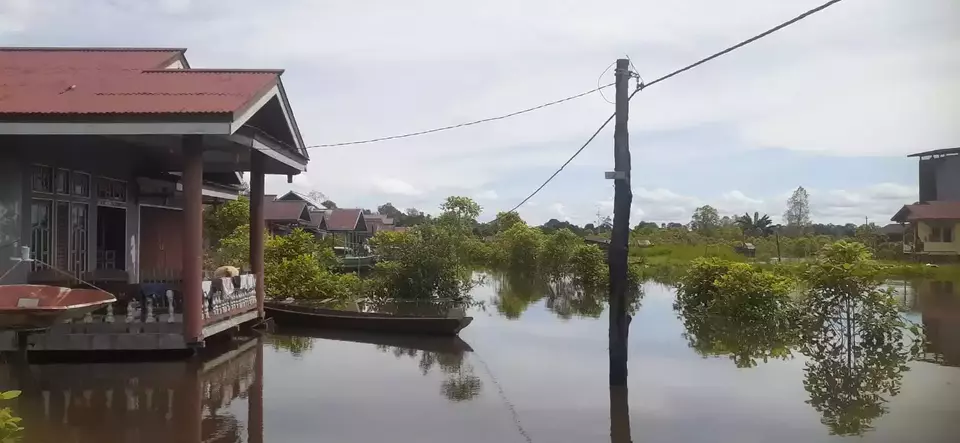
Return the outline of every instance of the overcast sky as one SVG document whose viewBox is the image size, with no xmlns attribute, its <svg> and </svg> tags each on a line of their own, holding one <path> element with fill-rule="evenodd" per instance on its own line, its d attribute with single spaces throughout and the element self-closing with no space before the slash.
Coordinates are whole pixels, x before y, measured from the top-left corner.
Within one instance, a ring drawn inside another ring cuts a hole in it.
<svg viewBox="0 0 960 443">
<path fill-rule="evenodd" d="M 432 128 L 510 112 L 594 88 L 602 71 L 617 58 L 629 55 L 641 75 L 650 80 L 759 32 L 823 2 L 819 0 L 683 0 L 575 1 L 565 0 L 411 1 L 256 1 L 142 0 L 0 0 L 0 42 L 5 45 L 48 46 L 140 46 L 185 47 L 192 67 L 284 68 L 283 81 L 307 144 L 332 143 Z M 694 207 L 709 203 L 725 214 L 761 211 L 779 220 L 790 192 L 801 184 L 810 191 L 813 216 L 819 222 L 886 222 L 901 205 L 917 200 L 917 160 L 904 157 L 911 152 L 960 146 L 960 3 L 954 0 L 846 0 L 768 38 L 638 94 L 632 102 L 629 125 L 633 157 L 634 223 L 640 220 L 688 222 Z M 439 134 L 373 144 L 312 150 L 309 171 L 295 180 L 293 189 L 322 191 L 341 206 L 372 207 L 387 201 L 434 212 L 446 195 L 471 195 L 483 205 L 485 219 L 516 204 L 573 153 L 614 109 L 596 94 L 530 114 Z M 612 125 L 549 186 L 519 212 L 536 224 L 554 217 L 584 224 L 611 212 L 612 184 L 602 174 L 612 168 Z M 271 177 L 267 191 L 280 193 L 292 187 L 282 177 Z"/>
</svg>

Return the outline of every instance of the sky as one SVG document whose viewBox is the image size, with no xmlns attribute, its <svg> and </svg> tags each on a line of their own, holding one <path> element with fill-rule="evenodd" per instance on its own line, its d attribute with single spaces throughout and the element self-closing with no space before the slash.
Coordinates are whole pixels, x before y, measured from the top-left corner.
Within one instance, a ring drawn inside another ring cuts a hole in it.
<svg viewBox="0 0 960 443">
<path fill-rule="evenodd" d="M 392 135 L 500 115 L 576 94 L 613 81 L 608 65 L 627 55 L 643 79 L 656 78 L 773 26 L 823 2 L 819 0 L 770 1 L 760 0 L 591 1 L 547 0 L 464 2 L 446 0 L 285 1 L 213 0 L 0 0 L 0 44 L 8 46 L 125 46 L 184 47 L 194 68 L 283 68 L 283 82 L 306 144 L 315 145 Z M 695 207 L 710 204 L 724 216 L 760 211 L 779 221 L 790 193 L 800 185 L 809 191 L 813 220 L 825 223 L 886 223 L 901 205 L 917 201 L 917 161 L 909 153 L 960 146 L 960 25 L 960 3 L 953 0 L 846 0 L 774 35 L 641 92 L 632 100 L 629 117 L 633 199 L 631 221 L 688 222 Z M 267 192 L 320 191 L 343 207 L 375 207 L 385 202 L 435 213 L 446 195 L 464 195 L 476 199 L 483 207 L 482 221 L 516 205 L 563 163 L 613 111 L 613 105 L 596 93 L 518 117 L 451 131 L 374 144 L 312 149 L 308 171 L 287 185 L 285 177 L 268 177 Z M 547 187 L 518 211 L 528 222 L 541 223 L 553 218 L 583 224 L 612 213 L 613 184 L 602 175 L 613 168 L 612 124 Z"/>
</svg>

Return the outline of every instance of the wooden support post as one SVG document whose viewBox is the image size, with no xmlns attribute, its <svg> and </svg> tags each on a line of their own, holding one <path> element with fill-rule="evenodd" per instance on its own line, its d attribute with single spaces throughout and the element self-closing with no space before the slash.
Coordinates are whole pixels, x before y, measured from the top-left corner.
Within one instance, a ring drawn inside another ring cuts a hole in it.
<svg viewBox="0 0 960 443">
<path fill-rule="evenodd" d="M 247 441 L 250 443 L 264 443 L 263 414 L 263 379 L 264 375 L 263 370 L 263 348 L 264 344 L 262 338 L 257 338 L 258 342 L 256 346 L 255 374 L 255 378 L 253 384 L 249 389 L 248 422 L 248 436 Z"/>
<path fill-rule="evenodd" d="M 187 343 L 196 344 L 202 340 L 202 294 L 203 248 L 202 219 L 203 141 L 200 135 L 188 135 L 183 137 L 182 145 L 183 161 L 182 181 L 183 195 L 182 278 L 181 289 L 183 300 L 184 337 Z"/>
<path fill-rule="evenodd" d="M 627 124 L 629 107 L 628 84 L 630 76 L 628 59 L 618 59 L 616 65 L 616 111 L 614 141 L 615 145 L 615 167 L 614 178 L 615 182 L 614 215 L 611 241 L 608 252 L 610 294 L 609 299 L 609 380 L 611 386 L 627 386 L 627 349 L 629 322 L 629 317 L 626 311 L 627 265 L 629 237 L 629 218 L 632 202 L 632 195 L 630 175 L 631 165 Z"/>
<path fill-rule="evenodd" d="M 265 225 L 264 204 L 265 156 L 258 151 L 252 149 L 251 154 L 250 203 L 250 260 L 251 270 L 256 277 L 256 297 L 259 317 L 264 318 L 264 302 L 265 296 L 264 273 L 264 237 Z"/>
</svg>

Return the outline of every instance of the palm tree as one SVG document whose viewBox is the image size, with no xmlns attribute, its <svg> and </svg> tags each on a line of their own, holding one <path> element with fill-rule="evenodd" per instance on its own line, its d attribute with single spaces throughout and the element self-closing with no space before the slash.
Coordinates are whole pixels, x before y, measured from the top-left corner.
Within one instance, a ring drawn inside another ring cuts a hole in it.
<svg viewBox="0 0 960 443">
<path fill-rule="evenodd" d="M 745 234 L 749 233 L 758 236 L 765 236 L 771 234 L 773 229 L 772 222 L 769 216 L 765 214 L 761 217 L 758 212 L 755 212 L 752 217 L 747 212 L 742 216 L 738 216 L 735 221 L 737 225 L 739 225 Z"/>
</svg>

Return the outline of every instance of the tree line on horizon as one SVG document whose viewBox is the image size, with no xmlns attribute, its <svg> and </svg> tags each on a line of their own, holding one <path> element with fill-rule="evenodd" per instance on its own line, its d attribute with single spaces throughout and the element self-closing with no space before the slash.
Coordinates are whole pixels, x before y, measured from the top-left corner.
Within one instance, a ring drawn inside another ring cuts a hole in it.
<svg viewBox="0 0 960 443">
<path fill-rule="evenodd" d="M 758 211 L 737 216 L 720 216 L 718 210 L 710 205 L 701 206 L 695 209 L 689 223 L 640 221 L 632 227 L 632 231 L 637 233 L 664 229 L 687 230 L 710 236 L 727 236 L 738 230 L 740 236 L 764 237 L 773 234 L 778 228 L 782 235 L 792 236 L 808 234 L 838 237 L 854 237 L 861 226 L 853 223 L 840 224 L 812 222 L 808 192 L 800 185 L 787 200 L 782 225 L 774 223 L 769 214 L 762 214 Z M 592 222 L 580 225 L 564 220 L 553 218 L 539 226 L 545 233 L 552 233 L 562 229 L 567 229 L 582 237 L 590 235 L 607 236 L 612 232 L 612 222 L 610 216 L 599 218 L 596 223 Z M 389 201 L 376 208 L 376 212 L 394 220 L 395 226 L 402 227 L 416 226 L 432 219 L 431 215 L 413 207 L 401 211 Z M 498 213 L 497 217 L 489 222 L 475 222 L 474 233 L 482 237 L 492 235 L 496 232 L 496 223 L 503 218 L 503 213 Z M 338 205 L 321 193 L 315 191 L 308 194 L 328 209 L 336 209 Z M 373 213 L 368 209 L 364 209 L 364 213 Z M 867 228 L 880 228 L 874 225 Z"/>
</svg>

